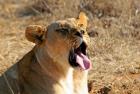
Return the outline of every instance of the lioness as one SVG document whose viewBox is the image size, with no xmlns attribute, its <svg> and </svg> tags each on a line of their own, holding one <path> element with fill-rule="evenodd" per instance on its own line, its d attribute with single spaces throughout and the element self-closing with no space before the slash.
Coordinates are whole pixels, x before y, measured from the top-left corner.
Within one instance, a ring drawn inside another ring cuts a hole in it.
<svg viewBox="0 0 140 94">
<path fill-rule="evenodd" d="M 28 53 L 12 68 L 1 77 L 0 88 L 0 94 L 88 94 L 87 81 L 87 77 L 88 71 L 91 67 L 91 63 L 87 56 L 87 50 L 89 39 L 89 37 L 86 30 L 87 24 L 87 19 L 86 15 L 82 12 L 81 11 L 78 18 L 73 18 L 54 22 L 47 27 L 47 28 L 42 26 L 36 25 L 31 25 L 26 28 L 25 34 L 27 39 L 32 42 L 36 44 L 34 48 Z"/>
</svg>

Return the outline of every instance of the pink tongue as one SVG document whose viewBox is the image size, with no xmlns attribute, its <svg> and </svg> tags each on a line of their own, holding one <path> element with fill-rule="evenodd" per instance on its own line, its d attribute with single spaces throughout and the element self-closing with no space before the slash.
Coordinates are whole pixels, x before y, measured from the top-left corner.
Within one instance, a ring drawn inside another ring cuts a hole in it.
<svg viewBox="0 0 140 94">
<path fill-rule="evenodd" d="M 76 54 L 76 61 L 80 66 L 82 69 L 86 70 L 91 68 L 91 62 L 88 58 L 87 56 L 82 53 L 78 53 L 80 54 Z"/>
</svg>

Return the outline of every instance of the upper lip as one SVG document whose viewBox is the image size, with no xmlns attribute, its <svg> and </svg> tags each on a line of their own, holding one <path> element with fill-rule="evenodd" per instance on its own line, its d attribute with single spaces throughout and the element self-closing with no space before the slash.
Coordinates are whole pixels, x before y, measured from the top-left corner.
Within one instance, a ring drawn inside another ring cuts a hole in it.
<svg viewBox="0 0 140 94">
<path fill-rule="evenodd" d="M 74 50 L 75 54 L 76 53 L 82 52 L 85 56 L 87 53 L 86 52 L 87 46 L 86 42 L 83 41 L 79 47 L 75 49 Z"/>
<path fill-rule="evenodd" d="M 77 36 L 82 38 L 83 36 L 81 35 L 83 34 L 77 31 L 75 34 Z"/>
</svg>

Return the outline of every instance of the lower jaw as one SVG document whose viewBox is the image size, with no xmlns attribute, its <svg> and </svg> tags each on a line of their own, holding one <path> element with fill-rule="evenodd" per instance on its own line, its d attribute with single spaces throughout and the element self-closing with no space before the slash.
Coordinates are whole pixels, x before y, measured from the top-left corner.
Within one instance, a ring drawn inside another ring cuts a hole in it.
<svg viewBox="0 0 140 94">
<path fill-rule="evenodd" d="M 69 63 L 71 66 L 75 68 L 75 67 L 79 67 L 79 64 L 76 63 L 76 56 L 74 56 L 74 54 L 72 50 L 71 50 L 69 54 Z"/>
</svg>

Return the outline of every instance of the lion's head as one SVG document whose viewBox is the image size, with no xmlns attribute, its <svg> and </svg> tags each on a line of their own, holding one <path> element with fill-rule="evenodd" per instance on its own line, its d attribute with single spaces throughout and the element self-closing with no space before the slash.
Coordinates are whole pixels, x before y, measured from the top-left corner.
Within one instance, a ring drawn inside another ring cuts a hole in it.
<svg viewBox="0 0 140 94">
<path fill-rule="evenodd" d="M 82 69 L 88 69 L 91 67 L 91 63 L 87 56 L 87 50 L 89 39 L 89 37 L 86 30 L 87 26 L 87 20 L 88 20 L 86 16 L 83 12 L 81 12 L 78 18 L 71 18 L 66 20 L 62 20 L 54 22 L 48 26 L 46 27 L 35 25 L 31 25 L 27 27 L 26 32 L 26 38 L 30 41 L 36 43 L 36 48 L 39 49 L 40 55 L 37 56 L 40 58 L 46 58 L 44 54 L 47 53 L 52 60 L 66 67 L 70 67 L 72 66 L 74 68 L 80 67 Z"/>
</svg>

